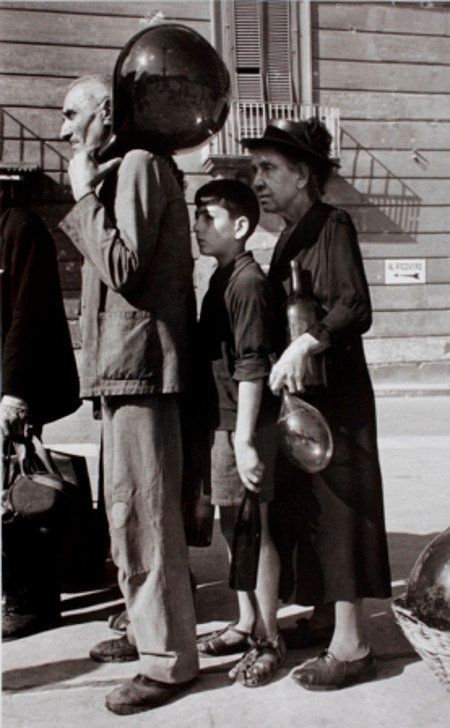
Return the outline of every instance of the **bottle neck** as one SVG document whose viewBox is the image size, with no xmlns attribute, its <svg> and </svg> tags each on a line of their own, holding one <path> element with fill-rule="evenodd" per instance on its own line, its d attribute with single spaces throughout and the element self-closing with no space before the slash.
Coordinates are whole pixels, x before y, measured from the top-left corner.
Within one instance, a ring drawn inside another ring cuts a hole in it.
<svg viewBox="0 0 450 728">
<path fill-rule="evenodd" d="M 302 287 L 301 268 L 300 264 L 298 260 L 295 259 L 290 262 L 291 270 L 291 293 L 297 295 L 302 295 L 303 292 Z"/>
<path fill-rule="evenodd" d="M 242 515 L 244 520 L 250 518 L 252 513 L 255 509 L 255 508 L 259 510 L 259 494 L 246 488 L 242 505 Z"/>
</svg>

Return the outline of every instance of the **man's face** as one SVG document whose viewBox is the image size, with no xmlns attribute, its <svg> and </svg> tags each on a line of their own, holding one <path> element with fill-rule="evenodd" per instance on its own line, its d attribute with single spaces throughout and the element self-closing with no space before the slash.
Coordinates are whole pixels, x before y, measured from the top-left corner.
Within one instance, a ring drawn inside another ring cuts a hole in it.
<svg viewBox="0 0 450 728">
<path fill-rule="evenodd" d="M 194 229 L 201 254 L 208 256 L 221 257 L 229 252 L 231 245 L 235 242 L 236 230 L 236 221 L 231 219 L 228 210 L 221 206 L 215 201 L 201 203 L 197 208 Z"/>
<path fill-rule="evenodd" d="M 302 187 L 303 178 L 300 170 L 289 166 L 284 157 L 273 148 L 263 148 L 252 151 L 252 167 L 254 174 L 253 186 L 262 209 L 267 212 L 281 214 L 289 210 L 291 203 L 296 200 Z"/>
<path fill-rule="evenodd" d="M 62 110 L 63 119 L 60 135 L 61 139 L 69 142 L 73 152 L 102 146 L 109 134 L 109 117 L 104 102 L 99 102 L 91 92 L 89 85 L 80 83 L 74 87 L 67 93 Z"/>
</svg>

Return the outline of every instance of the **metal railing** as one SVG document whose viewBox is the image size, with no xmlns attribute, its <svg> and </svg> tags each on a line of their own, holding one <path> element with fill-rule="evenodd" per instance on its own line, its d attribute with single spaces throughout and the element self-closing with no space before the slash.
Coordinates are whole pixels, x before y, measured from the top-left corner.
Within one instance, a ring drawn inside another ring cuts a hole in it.
<svg viewBox="0 0 450 728">
<path fill-rule="evenodd" d="M 59 150 L 46 140 L 42 138 L 9 111 L 0 106 L 0 157 L 4 163 L 26 163 L 35 164 L 45 171 L 47 166 L 46 154 L 51 153 L 56 160 L 56 172 L 61 185 L 64 180 L 64 174 L 69 160 Z M 5 121 L 8 121 L 9 131 L 5 132 Z M 54 160 L 51 167 L 55 166 Z M 28 148 L 32 146 L 32 151 Z"/>
<path fill-rule="evenodd" d="M 231 102 L 229 114 L 222 130 L 202 149 L 202 159 L 216 155 L 239 156 L 248 153 L 239 142 L 242 138 L 252 136 L 261 136 L 269 120 L 274 119 L 304 120 L 312 117 L 316 117 L 324 122 L 332 137 L 331 157 L 338 159 L 340 155 L 340 125 L 338 108 L 312 104 L 288 103 L 276 103 L 256 101 L 235 101 Z"/>
</svg>

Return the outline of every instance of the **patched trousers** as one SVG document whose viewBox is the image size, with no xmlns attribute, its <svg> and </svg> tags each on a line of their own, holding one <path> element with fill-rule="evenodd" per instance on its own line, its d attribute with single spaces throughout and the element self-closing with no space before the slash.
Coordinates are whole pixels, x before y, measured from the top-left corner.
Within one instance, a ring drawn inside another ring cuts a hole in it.
<svg viewBox="0 0 450 728">
<path fill-rule="evenodd" d="M 118 578 L 130 619 L 129 639 L 137 648 L 140 654 L 139 672 L 158 681 L 174 683 L 190 680 L 198 674 L 194 608 L 189 579 L 188 555 L 181 514 L 181 482 L 182 456 L 178 400 L 176 395 L 159 395 L 115 396 L 102 399 L 102 429 L 105 502 L 110 531 L 112 556 L 118 568 Z"/>
</svg>

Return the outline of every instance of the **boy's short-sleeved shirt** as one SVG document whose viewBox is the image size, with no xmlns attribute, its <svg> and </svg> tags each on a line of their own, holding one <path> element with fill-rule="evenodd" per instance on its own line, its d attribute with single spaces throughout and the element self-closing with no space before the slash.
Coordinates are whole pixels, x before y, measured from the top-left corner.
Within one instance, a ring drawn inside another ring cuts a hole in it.
<svg viewBox="0 0 450 728">
<path fill-rule="evenodd" d="M 271 368 L 271 356 L 273 349 L 274 308 L 271 287 L 269 282 L 250 252 L 243 252 L 225 267 L 217 269 L 213 274 L 203 301 L 198 329 L 200 354 L 202 362 L 202 385 L 211 429 L 235 430 L 239 381 L 253 381 L 267 377 Z M 275 418 L 278 401 L 265 386 L 258 422 L 258 427 Z"/>
</svg>

